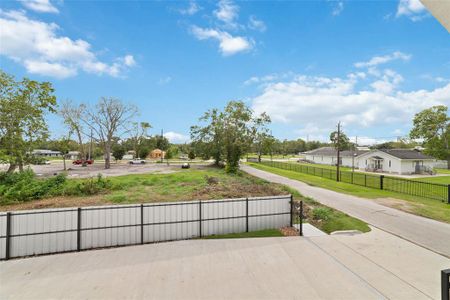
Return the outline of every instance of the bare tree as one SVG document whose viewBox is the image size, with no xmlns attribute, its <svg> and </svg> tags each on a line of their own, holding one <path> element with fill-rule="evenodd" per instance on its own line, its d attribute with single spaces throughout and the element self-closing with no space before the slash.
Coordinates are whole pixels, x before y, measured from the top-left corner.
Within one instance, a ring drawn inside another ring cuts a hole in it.
<svg viewBox="0 0 450 300">
<path fill-rule="evenodd" d="M 87 107 L 83 104 L 77 105 L 73 104 L 70 100 L 66 100 L 68 101 L 63 102 L 59 111 L 59 114 L 64 118 L 64 123 L 68 126 L 70 131 L 75 133 L 77 137 L 79 145 L 80 157 L 83 161 L 83 165 L 85 165 L 85 159 L 86 157 L 85 152 L 85 148 L 83 144 L 83 124 L 82 117 Z"/>
<path fill-rule="evenodd" d="M 110 162 L 113 138 L 115 136 L 119 136 L 128 131 L 126 125 L 130 124 L 131 120 L 137 113 L 137 109 L 133 106 L 124 104 L 120 99 L 109 97 L 102 97 L 98 102 L 94 108 L 86 109 L 82 117 L 82 119 L 86 125 L 94 131 L 96 136 L 94 138 L 104 146 L 105 164 L 105 169 L 110 169 Z"/>
</svg>

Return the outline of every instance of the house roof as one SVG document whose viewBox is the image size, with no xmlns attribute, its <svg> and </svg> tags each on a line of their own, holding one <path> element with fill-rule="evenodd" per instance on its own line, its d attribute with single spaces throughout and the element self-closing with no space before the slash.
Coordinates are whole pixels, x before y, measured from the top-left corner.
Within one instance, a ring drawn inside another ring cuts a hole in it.
<svg viewBox="0 0 450 300">
<path fill-rule="evenodd" d="M 398 158 L 403 159 L 435 159 L 432 157 L 424 154 L 416 150 L 410 149 L 379 149 L 379 151 L 386 153 Z"/>
<path fill-rule="evenodd" d="M 58 154 L 62 153 L 60 151 L 56 151 L 45 149 L 36 149 L 31 152 L 34 154 Z"/>
<path fill-rule="evenodd" d="M 337 156 L 337 152 L 335 148 L 333 147 L 323 147 L 316 149 L 306 152 L 305 153 L 309 155 L 320 156 Z M 370 151 L 366 150 L 356 150 L 354 151 L 350 150 L 346 150 L 344 151 L 340 151 L 340 156 L 345 157 L 352 157 L 355 153 L 357 157 L 358 156 Z"/>
</svg>

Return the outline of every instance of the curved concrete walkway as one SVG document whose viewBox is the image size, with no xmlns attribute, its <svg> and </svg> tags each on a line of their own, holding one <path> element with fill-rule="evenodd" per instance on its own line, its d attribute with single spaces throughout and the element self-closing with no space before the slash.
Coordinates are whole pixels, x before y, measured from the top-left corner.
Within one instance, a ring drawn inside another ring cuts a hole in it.
<svg viewBox="0 0 450 300">
<path fill-rule="evenodd" d="M 246 165 L 241 165 L 242 170 L 252 175 L 266 180 L 272 182 L 283 184 L 295 189 L 305 196 L 309 196 L 321 203 L 339 210 L 364 221 L 371 225 L 403 238 L 435 252 L 450 258 L 450 224 L 440 222 L 411 214 L 376 203 L 372 200 L 344 194 L 322 188 L 314 187 L 300 181 L 294 180 L 268 172 L 257 169 Z"/>
</svg>

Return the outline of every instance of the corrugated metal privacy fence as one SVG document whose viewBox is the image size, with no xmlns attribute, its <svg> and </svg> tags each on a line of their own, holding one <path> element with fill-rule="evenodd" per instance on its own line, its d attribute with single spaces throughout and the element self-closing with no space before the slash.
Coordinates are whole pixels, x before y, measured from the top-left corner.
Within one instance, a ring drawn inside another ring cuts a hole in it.
<svg viewBox="0 0 450 300">
<path fill-rule="evenodd" d="M 390 177 L 382 175 L 373 175 L 362 173 L 346 171 L 340 171 L 339 176 L 339 181 L 372 188 L 385 190 L 405 194 L 438 200 L 449 203 L 450 205 L 450 185 L 418 181 L 394 177 Z M 335 180 L 337 180 L 337 174 L 336 170 L 299 164 L 270 161 L 263 161 L 262 164 L 282 169 L 294 171 Z"/>
<path fill-rule="evenodd" d="M 126 205 L 40 210 L 7 212 L 0 214 L 0 259 L 43 254 L 58 253 L 96 248 L 149 243 L 193 238 L 216 234 L 236 233 L 284 227 L 292 224 L 292 200 L 290 195 L 279 196 L 182 202 L 157 203 L 134 205 Z"/>
</svg>

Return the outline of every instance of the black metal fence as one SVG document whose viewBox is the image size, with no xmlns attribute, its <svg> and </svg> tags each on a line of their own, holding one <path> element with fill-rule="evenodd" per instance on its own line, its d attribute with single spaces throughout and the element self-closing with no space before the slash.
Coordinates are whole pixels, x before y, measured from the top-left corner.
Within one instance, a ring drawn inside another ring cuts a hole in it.
<svg viewBox="0 0 450 300">
<path fill-rule="evenodd" d="M 450 204 L 450 185 L 419 181 L 381 175 L 374 175 L 363 173 L 347 171 L 339 171 L 339 181 L 352 184 L 378 189 L 416 196 L 438 200 L 445 202 Z M 271 161 L 262 161 L 261 164 L 286 170 L 289 170 L 330 179 L 333 180 L 337 180 L 337 174 L 336 170 L 295 163 L 290 163 Z"/>
<path fill-rule="evenodd" d="M 23 211 L 0 213 L 0 259 L 84 250 L 98 248 L 142 244 L 156 242 L 198 238 L 210 235 L 247 232 L 291 226 L 294 218 L 293 199 L 291 195 L 230 199 L 126 205 Z"/>
</svg>

